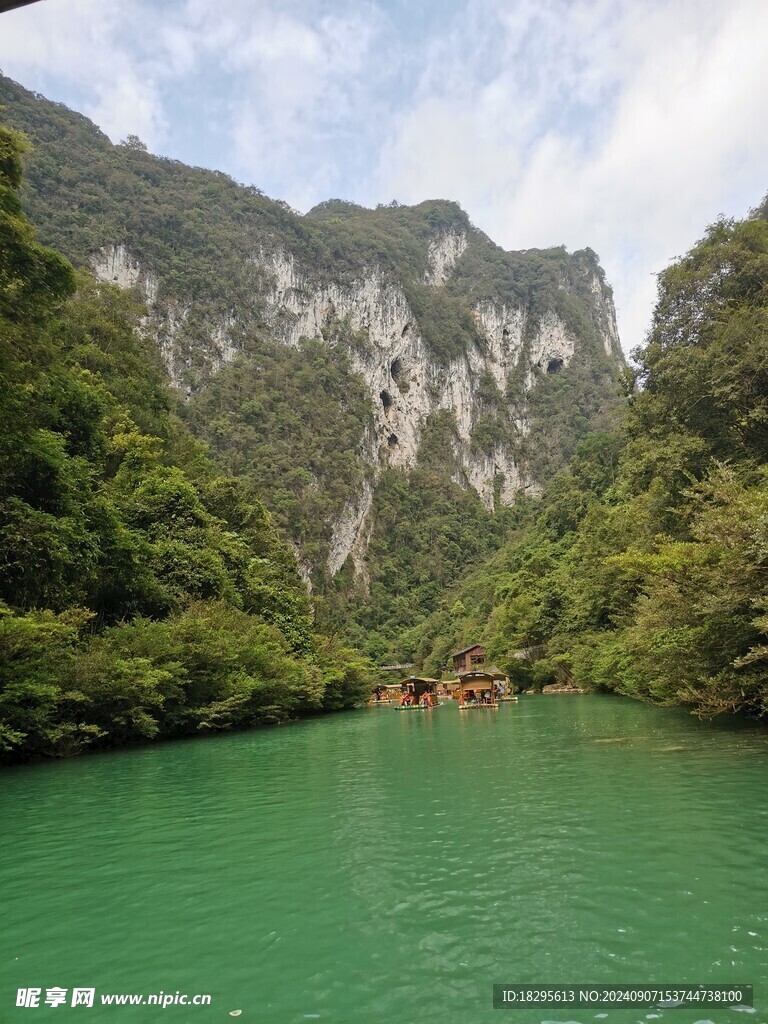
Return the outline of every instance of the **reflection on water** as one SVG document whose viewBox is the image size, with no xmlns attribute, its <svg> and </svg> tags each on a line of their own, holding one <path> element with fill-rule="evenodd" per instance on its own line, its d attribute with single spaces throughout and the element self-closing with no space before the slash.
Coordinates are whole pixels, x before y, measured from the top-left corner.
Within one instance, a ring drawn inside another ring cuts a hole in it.
<svg viewBox="0 0 768 1024">
<path fill-rule="evenodd" d="M 13 1004 L 17 986 L 90 985 L 104 992 L 211 992 L 213 1006 L 190 1011 L 89 1009 L 89 1020 L 224 1020 L 231 1009 L 242 1008 L 241 1021 L 372 1021 L 464 1024 L 497 1019 L 490 1003 L 493 983 L 753 983 L 758 1001 L 767 984 L 765 852 L 768 835 L 767 732 L 745 724 L 702 724 L 683 714 L 610 698 L 547 695 L 504 705 L 497 712 L 460 715 L 453 704 L 419 715 L 395 714 L 386 706 L 274 729 L 13 770 L 5 774 L 0 804 L 6 848 L 0 869 L 4 914 L 0 1020 L 27 1019 Z M 701 1011 L 610 1011 L 612 1022 L 670 1018 L 679 1024 L 705 1020 Z M 604 1012 L 516 1010 L 514 1023 L 602 1019 Z M 733 1011 L 706 1011 L 707 1020 L 738 1020 Z M 57 1006 L 61 1018 L 86 1012 Z M 765 1006 L 748 1020 L 766 1020 Z M 55 1012 L 40 1007 L 36 1021 Z"/>
</svg>

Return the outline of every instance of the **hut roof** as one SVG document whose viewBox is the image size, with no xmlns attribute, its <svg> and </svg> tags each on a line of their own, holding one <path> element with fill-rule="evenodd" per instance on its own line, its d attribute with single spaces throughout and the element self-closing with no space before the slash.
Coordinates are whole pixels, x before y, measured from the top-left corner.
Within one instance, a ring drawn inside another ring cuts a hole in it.
<svg viewBox="0 0 768 1024">
<path fill-rule="evenodd" d="M 450 655 L 451 659 L 457 657 L 470 651 L 483 646 L 479 643 L 474 643 Z"/>
<path fill-rule="evenodd" d="M 464 683 L 471 682 L 476 680 L 480 681 L 484 679 L 503 680 L 507 678 L 507 674 L 502 672 L 494 665 L 485 666 L 459 673 L 459 682 Z"/>
</svg>

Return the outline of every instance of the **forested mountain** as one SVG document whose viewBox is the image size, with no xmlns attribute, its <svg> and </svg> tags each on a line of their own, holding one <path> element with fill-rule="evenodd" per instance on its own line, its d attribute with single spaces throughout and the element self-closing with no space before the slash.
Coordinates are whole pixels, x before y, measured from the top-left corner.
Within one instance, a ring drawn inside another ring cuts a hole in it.
<svg viewBox="0 0 768 1024">
<path fill-rule="evenodd" d="M 609 289 L 592 251 L 502 252 L 450 202 L 366 210 L 337 200 L 303 215 L 219 174 L 151 156 L 136 138 L 116 147 L 86 119 L 0 78 L 4 117 L 32 140 L 2 128 L 0 140 L 0 743 L 5 758 L 71 753 L 87 747 L 272 721 L 356 704 L 370 683 L 366 662 L 343 642 L 376 657 L 406 657 L 435 674 L 453 646 L 480 639 L 521 689 L 559 679 L 708 713 L 737 709 L 764 716 L 768 697 L 768 483 L 768 199 L 745 222 L 719 221 L 690 253 L 662 274 L 651 333 L 632 373 L 623 370 Z M 536 649 L 536 661 L 514 656 L 521 648 Z"/>
<path fill-rule="evenodd" d="M 621 405 L 616 384 L 623 366 L 611 296 L 594 252 L 558 249 L 504 252 L 473 226 L 459 207 L 445 200 L 367 210 L 341 201 L 324 202 L 305 216 L 223 175 L 152 156 L 136 138 L 115 147 L 89 120 L 0 77 L 4 117 L 32 140 L 22 201 L 42 240 L 103 281 L 115 282 L 144 307 L 143 335 L 156 349 L 179 397 L 178 416 L 224 470 L 246 480 L 269 508 L 281 533 L 295 546 L 322 628 L 344 634 L 377 658 L 398 655 L 402 631 L 434 613 L 446 588 L 500 546 L 516 514 L 511 508 L 524 494 L 536 494 L 593 430 L 613 428 Z"/>
<path fill-rule="evenodd" d="M 72 754 L 84 748 L 283 720 L 313 711 L 353 706 L 367 690 L 366 665 L 352 652 L 314 631 L 308 594 L 292 551 L 279 537 L 249 480 L 222 474 L 174 410 L 176 402 L 153 339 L 140 329 L 143 310 L 129 293 L 74 270 L 63 257 L 39 244 L 19 202 L 24 140 L 0 126 L 0 758 Z"/>
<path fill-rule="evenodd" d="M 690 252 L 661 275 L 658 301 L 647 345 L 639 353 L 622 430 L 585 439 L 568 468 L 555 475 L 542 498 L 520 508 L 517 532 L 488 563 L 450 594 L 430 621 L 414 630 L 403 642 L 432 670 L 452 646 L 470 637 L 485 639 L 494 657 L 525 688 L 568 677 L 583 687 L 612 690 L 655 702 L 686 705 L 703 714 L 741 710 L 763 717 L 768 710 L 768 198 L 748 220 L 717 222 Z M 534 662 L 511 656 L 522 647 L 537 647 L 545 656 Z"/>
</svg>

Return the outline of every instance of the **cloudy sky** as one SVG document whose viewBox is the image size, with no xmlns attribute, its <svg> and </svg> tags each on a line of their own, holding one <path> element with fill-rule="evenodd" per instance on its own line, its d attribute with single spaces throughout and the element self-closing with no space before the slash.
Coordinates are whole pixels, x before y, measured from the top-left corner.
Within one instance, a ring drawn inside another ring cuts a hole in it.
<svg viewBox="0 0 768 1024">
<path fill-rule="evenodd" d="M 768 192 L 768 0 L 215 0 L 47 0 L 0 16 L 0 69 L 21 83 L 90 116 L 116 141 L 136 133 L 157 153 L 224 171 L 304 211 L 322 199 L 337 197 L 367 204 L 441 197 L 457 200 L 477 225 L 505 248 L 590 246 L 597 251 L 614 287 L 624 348 L 642 343 L 655 296 L 655 274 L 700 237 L 706 224 L 721 214 L 742 216 Z"/>
</svg>

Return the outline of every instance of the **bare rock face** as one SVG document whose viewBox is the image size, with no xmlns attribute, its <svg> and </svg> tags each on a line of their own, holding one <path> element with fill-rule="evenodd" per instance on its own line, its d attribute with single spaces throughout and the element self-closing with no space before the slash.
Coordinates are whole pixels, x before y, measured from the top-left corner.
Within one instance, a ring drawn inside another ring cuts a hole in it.
<svg viewBox="0 0 768 1024">
<path fill-rule="evenodd" d="M 276 253 L 263 259 L 271 272 L 273 284 L 267 300 L 267 313 L 276 336 L 285 344 L 296 346 L 301 337 L 319 337 L 331 319 L 347 319 L 352 330 L 366 335 L 365 351 L 351 350 L 352 368 L 365 380 L 374 404 L 375 434 L 370 457 L 375 468 L 385 464 L 407 469 L 415 465 L 418 456 L 421 430 L 427 417 L 438 410 L 449 410 L 456 420 L 457 442 L 453 454 L 460 468 L 458 482 L 475 488 L 488 506 L 493 507 L 495 482 L 502 477 L 500 501 L 510 505 L 518 492 L 537 486 L 519 469 L 511 453 L 499 447 L 490 455 L 478 455 L 472 449 L 472 431 L 480 408 L 474 391 L 484 369 L 490 370 L 502 393 L 522 351 L 525 316 L 522 310 L 492 309 L 486 304 L 475 312 L 488 345 L 484 352 L 475 347 L 445 366 L 435 361 L 424 341 L 402 288 L 375 270 L 367 278 L 347 284 L 314 288 L 286 253 Z M 538 330 L 533 351 L 550 352 L 565 365 L 574 352 L 574 341 L 555 316 Z M 365 515 L 352 508 L 337 523 L 331 566 L 332 572 L 344 562 L 365 522 Z M 362 495 L 361 507 L 370 502 L 370 496 Z M 443 259 L 439 264 L 443 273 L 447 264 Z M 358 530 L 352 530 L 349 523 L 359 523 Z"/>
<path fill-rule="evenodd" d="M 132 258 L 123 244 L 103 248 L 93 257 L 91 263 L 94 274 L 98 280 L 112 283 L 124 288 L 138 287 L 145 301 L 151 305 L 157 297 L 157 281 L 154 276 L 145 274 L 137 261 Z"/>
<path fill-rule="evenodd" d="M 329 571 L 333 575 L 339 572 L 351 553 L 356 574 L 361 577 L 366 575 L 363 561 L 371 528 L 369 516 L 373 500 L 373 487 L 369 481 L 365 480 L 358 502 L 350 506 L 338 520 L 334 527 L 328 564 Z"/>
<path fill-rule="evenodd" d="M 144 270 L 138 261 L 134 259 L 122 243 L 103 248 L 91 258 L 91 269 L 98 280 L 135 290 L 148 309 L 145 325 L 150 328 L 163 357 L 172 383 L 189 394 L 191 388 L 187 382 L 193 358 L 179 342 L 188 331 L 191 304 L 158 299 L 159 283 L 155 275 Z M 239 350 L 231 340 L 236 321 L 231 315 L 207 326 L 206 336 L 199 344 L 194 356 L 194 361 L 204 367 L 206 376 L 234 359 Z"/>
<path fill-rule="evenodd" d="M 466 232 L 453 230 L 440 233 L 437 237 L 430 242 L 427 255 L 429 268 L 424 279 L 430 284 L 438 286 L 445 284 L 451 270 L 466 248 L 468 243 Z"/>
<path fill-rule="evenodd" d="M 528 391 L 542 374 L 560 373 L 571 362 L 580 342 L 554 309 L 549 309 L 533 323 L 526 308 L 483 298 L 471 308 L 480 341 L 447 363 L 436 358 L 425 341 L 402 285 L 375 265 L 354 277 L 325 281 L 303 268 L 285 248 L 256 251 L 250 259 L 262 289 L 253 301 L 261 323 L 283 345 L 297 347 L 301 338 L 333 338 L 333 325 L 344 324 L 360 342 L 348 350 L 353 369 L 365 382 L 374 404 L 373 436 L 366 437 L 364 458 L 371 464 L 373 483 L 384 465 L 408 470 L 417 463 L 422 429 L 428 416 L 442 409 L 451 412 L 456 424 L 454 448 L 455 478 L 462 486 L 474 488 L 490 509 L 497 502 L 510 505 L 522 491 L 535 492 L 538 487 L 516 460 L 515 453 L 500 443 L 491 451 L 480 451 L 471 441 L 482 408 L 478 382 L 491 378 L 502 395 L 506 394 L 511 376 L 515 373 Z M 158 299 L 157 279 L 143 270 L 122 244 L 98 252 L 91 262 L 97 278 L 138 290 L 149 308 L 148 317 L 174 384 L 189 389 L 190 352 L 180 350 L 179 338 L 184 334 L 191 307 Z M 363 559 L 371 526 L 372 484 L 366 483 L 358 497 L 334 523 L 328 569 L 336 574 L 351 554 L 358 572 L 364 575 Z M 425 284 L 438 289 L 444 287 L 468 243 L 466 231 L 439 231 L 428 245 Z M 234 313 L 209 326 L 193 357 L 211 373 L 235 358 L 239 348 L 233 340 L 238 322 Z M 596 274 L 588 284 L 593 299 L 591 315 L 608 357 L 622 359 L 611 294 Z M 522 436 L 528 429 L 523 416 L 514 425 Z"/>
</svg>

